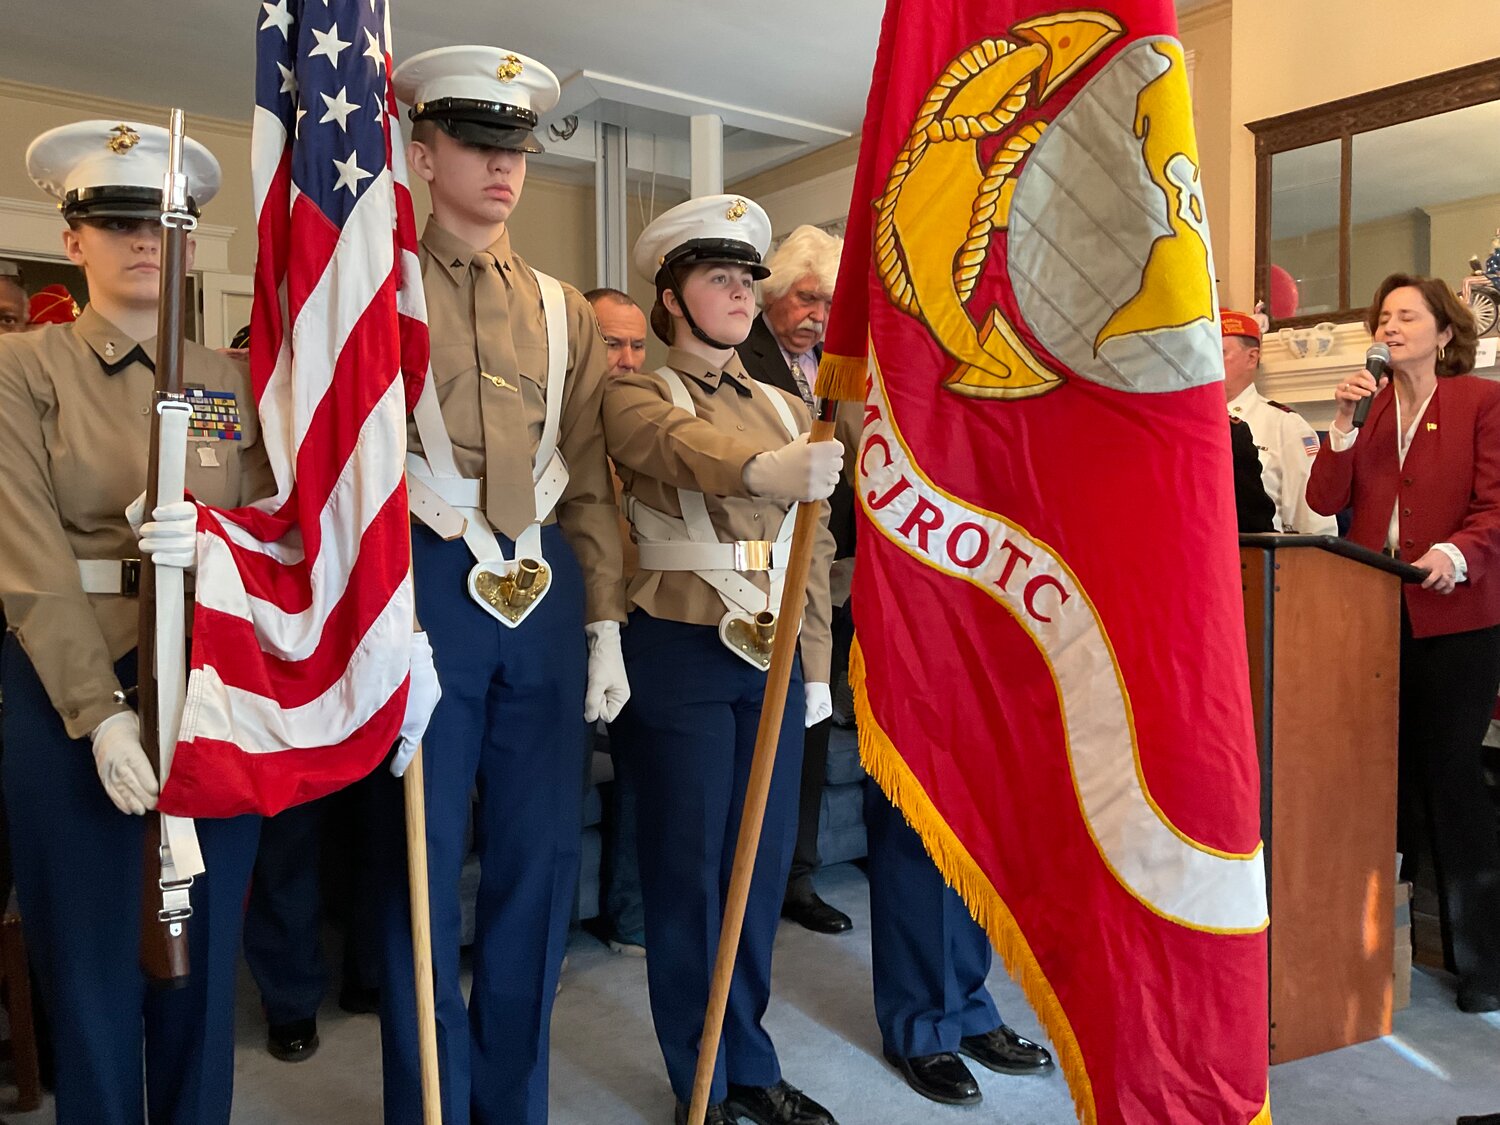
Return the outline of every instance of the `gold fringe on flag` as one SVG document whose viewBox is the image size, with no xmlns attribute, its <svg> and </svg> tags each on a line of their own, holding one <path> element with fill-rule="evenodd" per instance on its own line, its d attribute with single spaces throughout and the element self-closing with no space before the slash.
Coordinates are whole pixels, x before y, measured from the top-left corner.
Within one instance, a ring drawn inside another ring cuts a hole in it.
<svg viewBox="0 0 1500 1125">
<path fill-rule="evenodd" d="M 864 767 L 917 833 L 948 884 L 957 890 L 997 951 L 1010 975 L 1021 987 L 1056 1049 L 1058 1061 L 1069 1086 L 1081 1125 L 1097 1125 L 1094 1094 L 1078 1042 L 1062 1006 L 1009 908 L 936 808 L 909 766 L 876 720 L 869 705 L 864 658 L 857 638 L 852 646 L 849 661 L 849 679 L 854 693 L 860 752 Z"/>
<path fill-rule="evenodd" d="M 1057 996 L 1008 906 L 939 812 L 915 775 L 873 715 L 868 698 L 866 671 L 862 650 L 857 638 L 851 648 L 848 674 L 854 694 L 860 753 L 864 767 L 920 837 L 928 854 L 933 858 L 946 882 L 957 890 L 999 954 L 1010 976 L 1022 989 L 1056 1050 L 1058 1061 L 1070 1089 L 1080 1125 L 1098 1125 L 1092 1086 L 1077 1039 Z M 1269 1091 L 1263 1109 L 1248 1125 L 1272 1125 Z M 824 365 L 819 372 L 819 393 L 829 369 Z"/>
<path fill-rule="evenodd" d="M 825 352 L 821 358 L 816 383 L 815 393 L 818 397 L 843 401 L 864 401 L 868 374 L 868 360 L 866 356 L 842 356 Z"/>
</svg>

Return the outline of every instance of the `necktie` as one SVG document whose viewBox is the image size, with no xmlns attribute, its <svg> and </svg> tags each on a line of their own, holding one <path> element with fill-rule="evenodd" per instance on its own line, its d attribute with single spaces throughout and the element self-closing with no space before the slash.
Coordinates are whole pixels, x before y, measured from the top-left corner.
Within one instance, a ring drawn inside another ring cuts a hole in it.
<svg viewBox="0 0 1500 1125">
<path fill-rule="evenodd" d="M 478 364 L 481 378 L 480 400 L 484 429 L 486 478 L 485 512 L 492 525 L 513 542 L 535 518 L 532 449 L 509 318 L 509 288 L 501 277 L 495 257 L 482 251 L 470 261 L 474 276 L 474 318 Z"/>
<path fill-rule="evenodd" d="M 814 395 L 801 365 L 802 355 L 792 355 L 789 360 L 790 369 L 799 392 L 804 401 L 811 409 L 814 405 Z"/>
</svg>

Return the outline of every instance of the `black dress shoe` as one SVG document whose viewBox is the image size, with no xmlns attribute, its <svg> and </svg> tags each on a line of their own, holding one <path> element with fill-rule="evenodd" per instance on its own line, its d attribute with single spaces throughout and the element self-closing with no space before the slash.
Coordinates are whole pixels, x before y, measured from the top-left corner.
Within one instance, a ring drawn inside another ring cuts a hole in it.
<svg viewBox="0 0 1500 1125">
<path fill-rule="evenodd" d="M 1500 1112 L 1478 1116 L 1464 1116 L 1457 1119 L 1456 1125 L 1500 1125 Z"/>
<path fill-rule="evenodd" d="M 352 1014 L 365 1014 L 378 1013 L 380 1005 L 380 989 L 373 987 L 364 987 L 346 983 L 341 989 L 338 998 L 338 1004 L 342 1011 Z"/>
<path fill-rule="evenodd" d="M 972 1074 L 956 1053 L 948 1052 L 905 1058 L 887 1051 L 884 1058 L 896 1069 L 915 1092 L 935 1102 L 951 1105 L 971 1105 L 982 1101 L 982 1094 Z"/>
<path fill-rule="evenodd" d="M 745 1117 L 757 1125 L 837 1125 L 836 1120 L 828 1110 L 783 1080 L 770 1087 L 745 1086 L 730 1084 L 725 1105 L 729 1121 Z"/>
<path fill-rule="evenodd" d="M 980 1035 L 962 1037 L 958 1051 L 989 1069 L 1002 1074 L 1025 1075 L 1044 1072 L 1053 1068 L 1052 1056 L 1045 1048 L 1021 1036 L 1006 1025 L 1002 1024 L 995 1029 Z"/>
<path fill-rule="evenodd" d="M 849 916 L 824 901 L 814 892 L 807 895 L 784 899 L 781 915 L 813 932 L 825 934 L 838 934 L 852 930 L 852 921 Z"/>
<path fill-rule="evenodd" d="M 724 1103 L 715 1103 L 708 1106 L 705 1114 L 704 1125 L 733 1125 L 733 1121 L 727 1112 Z M 677 1103 L 674 1118 L 675 1125 L 687 1125 L 690 1107 L 681 1103 Z"/>
<path fill-rule="evenodd" d="M 1457 995 L 1457 1005 L 1460 1010 L 1467 1013 L 1483 1013 L 1500 1011 L 1500 992 L 1469 982 L 1459 984 Z"/>
<path fill-rule="evenodd" d="M 284 1062 L 299 1062 L 311 1057 L 318 1050 L 319 1042 L 315 1018 L 269 1026 L 266 1047 L 272 1056 Z"/>
</svg>

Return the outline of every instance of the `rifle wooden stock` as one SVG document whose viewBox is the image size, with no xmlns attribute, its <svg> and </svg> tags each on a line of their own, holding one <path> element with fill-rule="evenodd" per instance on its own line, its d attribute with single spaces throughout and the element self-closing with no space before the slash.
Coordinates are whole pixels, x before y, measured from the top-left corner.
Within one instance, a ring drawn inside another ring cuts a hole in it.
<svg viewBox="0 0 1500 1125">
<path fill-rule="evenodd" d="M 159 812 L 147 811 L 143 858 L 140 963 L 149 980 L 159 985 L 180 987 L 190 973 L 186 921 L 162 920 L 162 826 Z M 163 234 L 154 403 L 182 392 L 188 232 L 183 227 L 165 224 Z M 156 670 L 156 570 L 149 560 L 143 560 L 139 581 L 138 700 L 142 746 L 158 779 L 161 765 L 161 737 Z M 161 455 L 160 421 L 153 416 L 150 434 L 145 506 L 146 520 L 157 505 L 157 484 Z"/>
</svg>

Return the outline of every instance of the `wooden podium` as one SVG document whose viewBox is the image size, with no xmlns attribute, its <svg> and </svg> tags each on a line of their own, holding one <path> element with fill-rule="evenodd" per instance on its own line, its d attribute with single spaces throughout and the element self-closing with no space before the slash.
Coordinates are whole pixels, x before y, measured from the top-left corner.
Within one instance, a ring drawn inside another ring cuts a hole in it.
<svg viewBox="0 0 1500 1125">
<path fill-rule="evenodd" d="M 1240 535 L 1245 618 L 1257 739 L 1262 773 L 1262 830 L 1268 862 L 1271 1062 L 1284 1062 L 1386 1035 L 1391 1029 L 1400 614 L 1400 583 L 1424 577 L 1416 568 L 1333 536 Z"/>
</svg>

